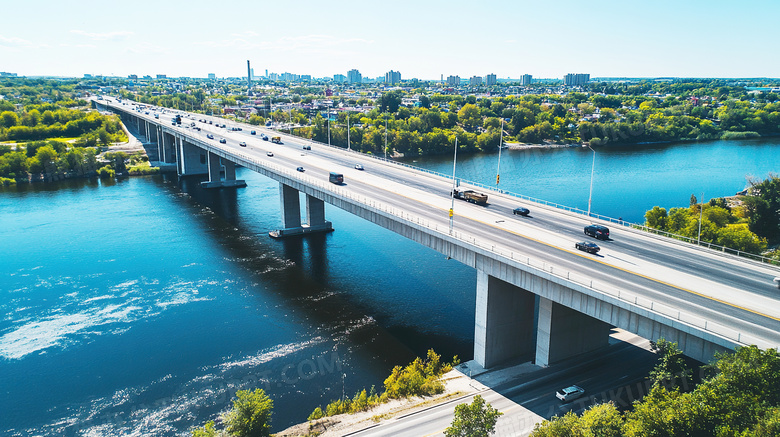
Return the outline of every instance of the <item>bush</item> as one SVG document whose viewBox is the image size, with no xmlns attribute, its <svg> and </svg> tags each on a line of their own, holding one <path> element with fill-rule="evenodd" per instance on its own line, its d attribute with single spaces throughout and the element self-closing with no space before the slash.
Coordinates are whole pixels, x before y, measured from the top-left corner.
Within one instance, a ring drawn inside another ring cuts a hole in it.
<svg viewBox="0 0 780 437">
<path fill-rule="evenodd" d="M 722 140 L 735 140 L 755 138 L 762 137 L 758 132 L 750 131 L 739 132 L 727 131 L 722 134 L 721 137 Z"/>
<path fill-rule="evenodd" d="M 97 173 L 100 178 L 113 178 L 117 175 L 116 174 L 115 170 L 109 165 L 107 165 L 97 170 Z"/>
</svg>

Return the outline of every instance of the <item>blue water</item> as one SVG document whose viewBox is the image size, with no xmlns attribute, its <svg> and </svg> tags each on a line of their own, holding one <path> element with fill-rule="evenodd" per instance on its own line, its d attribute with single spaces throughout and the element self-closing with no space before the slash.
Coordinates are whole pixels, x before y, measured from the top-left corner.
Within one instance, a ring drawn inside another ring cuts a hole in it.
<svg viewBox="0 0 780 437">
<path fill-rule="evenodd" d="M 196 181 L 154 176 L 107 182 L 83 180 L 0 188 L 0 435 L 181 435 L 228 409 L 236 389 L 264 388 L 274 400 L 274 431 L 304 420 L 317 405 L 374 384 L 379 387 L 393 365 L 403 364 L 432 347 L 449 358 L 454 354 L 471 359 L 473 338 L 475 271 L 327 204 L 326 213 L 336 232 L 294 240 L 274 241 L 266 233 L 280 224 L 278 184 L 248 170 L 238 169 L 250 186 L 234 191 L 202 191 Z M 597 149 L 594 181 L 593 212 L 638 221 L 651 206 L 686 206 L 691 193 L 705 192 L 705 198 L 730 195 L 744 188 L 746 174 L 764 177 L 780 163 L 780 141 L 765 140 Z M 501 188 L 586 209 L 592 152 L 576 149 L 505 151 L 502 155 Z M 460 157 L 458 176 L 493 184 L 498 154 Z M 452 169 L 448 157 L 418 159 L 415 164 L 447 173 Z"/>
<path fill-rule="evenodd" d="M 239 172 L 252 188 L 225 193 L 200 191 L 190 180 L 183 185 L 160 177 L 133 178 L 110 184 L 85 180 L 4 189 L 0 196 L 0 240 L 3 246 L 0 270 L 0 435 L 177 435 L 227 409 L 235 389 L 261 387 L 275 400 L 274 426 L 277 430 L 302 420 L 319 404 L 374 384 L 380 385 L 394 364 L 403 364 L 432 346 L 446 354 L 470 355 L 473 324 L 475 274 L 471 269 L 332 207 L 325 210 L 338 229 L 331 234 L 302 240 L 275 241 L 266 234 L 280 223 L 277 184 L 249 171 Z"/>
<path fill-rule="evenodd" d="M 772 139 L 724 141 L 596 148 L 591 211 L 605 216 L 643 223 L 645 212 L 655 206 L 669 207 L 688 206 L 691 194 L 706 200 L 715 197 L 731 196 L 747 187 L 747 176 L 764 178 L 771 172 L 780 172 L 780 139 Z M 561 149 L 504 150 L 501 154 L 500 181 L 499 187 L 504 190 L 587 210 L 593 154 L 589 149 L 577 147 Z M 498 167 L 498 153 L 459 157 L 456 173 L 458 177 L 494 186 Z M 452 175 L 452 156 L 421 157 L 406 162 L 414 165 Z"/>
</svg>

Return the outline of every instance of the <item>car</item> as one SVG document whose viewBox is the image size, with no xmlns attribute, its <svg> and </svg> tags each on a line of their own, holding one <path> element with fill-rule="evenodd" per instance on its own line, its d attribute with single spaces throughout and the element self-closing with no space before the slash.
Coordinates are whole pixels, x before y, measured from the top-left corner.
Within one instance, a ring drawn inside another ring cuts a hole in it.
<svg viewBox="0 0 780 437">
<path fill-rule="evenodd" d="M 526 208 L 522 207 L 518 207 L 513 210 L 513 214 L 516 215 L 527 216 L 530 214 L 530 210 Z"/>
<path fill-rule="evenodd" d="M 585 390 L 577 385 L 573 385 L 556 391 L 556 397 L 560 400 L 565 403 L 579 398 L 585 394 Z"/>
<path fill-rule="evenodd" d="M 301 148 L 304 150 L 311 150 L 311 146 L 309 145 L 305 145 Z"/>
<path fill-rule="evenodd" d="M 214 139 L 214 136 L 211 134 L 207 134 L 207 138 L 210 139 Z"/>
<path fill-rule="evenodd" d="M 599 252 L 600 248 L 599 246 L 592 242 L 586 241 L 581 241 L 583 242 L 579 242 L 575 243 L 575 248 L 579 250 L 587 252 L 593 254 Z"/>
<path fill-rule="evenodd" d="M 362 170 L 360 171 L 364 170 L 364 167 L 360 164 L 358 163 L 357 165 L 356 163 L 354 168 L 357 170 Z"/>
<path fill-rule="evenodd" d="M 244 143 L 243 141 L 239 143 L 239 146 L 244 147 L 248 146 L 247 145 L 245 141 Z"/>
<path fill-rule="evenodd" d="M 584 227 L 584 233 L 595 238 L 605 240 L 609 240 L 609 229 L 604 226 L 592 224 Z"/>
<path fill-rule="evenodd" d="M 221 138 L 219 141 L 220 143 L 225 144 L 226 144 L 226 140 L 225 138 Z"/>
<path fill-rule="evenodd" d="M 254 130 L 253 130 L 249 133 L 252 135 L 256 135 L 256 131 Z"/>
<path fill-rule="evenodd" d="M 305 171 L 304 167 L 300 166 L 295 169 L 299 172 L 303 172 Z"/>
<path fill-rule="evenodd" d="M 264 141 L 268 141 L 268 137 L 267 136 L 263 136 L 262 138 Z"/>
<path fill-rule="evenodd" d="M 265 154 L 270 157 L 274 156 L 273 152 L 269 151 Z"/>
</svg>

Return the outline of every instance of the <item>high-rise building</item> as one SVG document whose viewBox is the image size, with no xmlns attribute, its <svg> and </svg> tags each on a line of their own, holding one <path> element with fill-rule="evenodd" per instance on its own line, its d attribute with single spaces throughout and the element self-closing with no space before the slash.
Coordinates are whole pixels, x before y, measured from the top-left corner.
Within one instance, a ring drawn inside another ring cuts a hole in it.
<svg viewBox="0 0 780 437">
<path fill-rule="evenodd" d="M 167 75 L 163 74 L 157 74 L 156 77 L 158 79 L 166 79 L 167 77 Z"/>
<path fill-rule="evenodd" d="M 396 71 L 391 70 L 385 74 L 384 81 L 387 84 L 395 84 L 400 83 L 401 79 L 401 73 Z"/>
<path fill-rule="evenodd" d="M 208 79 L 213 80 L 217 79 L 216 78 L 216 75 L 213 73 L 208 73 Z"/>
<path fill-rule="evenodd" d="M 472 76 L 469 81 L 470 86 L 477 87 L 481 85 L 482 83 L 482 77 L 480 76 Z"/>
<path fill-rule="evenodd" d="M 589 74 L 566 74 L 563 79 L 564 85 L 569 86 L 580 86 L 584 85 L 589 82 L 590 76 Z"/>
<path fill-rule="evenodd" d="M 447 81 L 447 85 L 454 87 L 456 87 L 460 86 L 460 84 L 461 80 L 459 76 L 448 76 Z"/>
<path fill-rule="evenodd" d="M 485 79 L 486 85 L 489 86 L 493 86 L 497 84 L 497 76 L 494 74 L 488 74 Z"/>
<path fill-rule="evenodd" d="M 336 83 L 344 83 L 346 80 L 346 76 L 341 74 L 335 74 L 333 77 L 333 81 Z"/>
<path fill-rule="evenodd" d="M 359 83 L 357 84 L 362 83 L 362 76 L 358 70 L 357 69 L 353 69 L 348 72 L 347 77 L 349 84 Z"/>
<path fill-rule="evenodd" d="M 521 85 L 526 86 L 531 85 L 532 79 L 532 75 L 528 74 L 525 74 L 521 76 Z"/>
</svg>

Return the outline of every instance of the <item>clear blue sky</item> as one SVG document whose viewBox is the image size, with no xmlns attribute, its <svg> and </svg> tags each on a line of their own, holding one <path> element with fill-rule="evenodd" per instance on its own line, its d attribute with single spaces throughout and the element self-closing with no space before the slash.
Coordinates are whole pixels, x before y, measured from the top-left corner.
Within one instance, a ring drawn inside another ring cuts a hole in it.
<svg viewBox="0 0 780 437">
<path fill-rule="evenodd" d="M 567 73 L 590 73 L 592 77 L 617 76 L 640 77 L 780 77 L 777 25 L 780 20 L 780 0 L 657 0 L 557 0 L 553 1 L 499 0 L 495 2 L 406 0 L 377 2 L 345 0 L 175 1 L 17 1 L 4 1 L 0 31 L 0 70 L 25 75 L 81 76 L 85 73 L 122 76 L 130 74 L 204 77 L 213 72 L 219 77 L 246 75 L 246 59 L 250 60 L 257 75 L 286 72 L 324 77 L 357 69 L 366 77 L 377 77 L 392 69 L 401 72 L 403 78 L 439 79 L 440 74 L 467 77 L 492 73 L 502 78 L 531 74 L 538 78 L 558 78 Z"/>
</svg>

